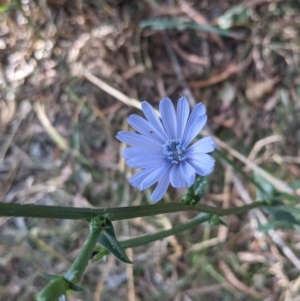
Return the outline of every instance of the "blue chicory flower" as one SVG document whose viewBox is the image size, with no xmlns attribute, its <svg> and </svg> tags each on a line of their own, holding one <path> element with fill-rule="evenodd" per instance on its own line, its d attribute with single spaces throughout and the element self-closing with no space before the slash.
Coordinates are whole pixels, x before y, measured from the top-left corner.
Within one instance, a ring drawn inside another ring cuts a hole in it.
<svg viewBox="0 0 300 301">
<path fill-rule="evenodd" d="M 135 114 L 130 115 L 128 119 L 128 123 L 137 133 L 122 131 L 118 132 L 117 139 L 131 146 L 123 151 L 123 155 L 128 165 L 133 168 L 142 169 L 128 180 L 133 186 L 140 190 L 144 190 L 156 183 L 158 184 L 151 195 L 151 201 L 156 202 L 162 199 L 170 183 L 175 188 L 190 187 L 195 180 L 195 175 L 205 176 L 209 174 L 213 171 L 215 162 L 214 158 L 207 154 L 211 152 L 216 148 L 216 144 L 212 137 L 205 137 L 193 143 L 194 139 L 203 128 L 207 122 L 207 118 L 205 106 L 201 103 L 197 104 L 190 113 L 189 104 L 187 98 L 183 96 L 178 101 L 176 112 L 172 101 L 168 98 L 163 98 L 159 104 L 160 118 L 151 105 L 146 101 L 142 101 L 142 109 L 147 119 Z"/>
</svg>

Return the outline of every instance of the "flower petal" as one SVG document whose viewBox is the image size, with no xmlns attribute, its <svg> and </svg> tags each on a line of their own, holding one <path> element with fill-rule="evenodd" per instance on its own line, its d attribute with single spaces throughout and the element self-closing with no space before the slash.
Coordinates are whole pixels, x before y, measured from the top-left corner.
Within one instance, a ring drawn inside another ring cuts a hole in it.
<svg viewBox="0 0 300 301">
<path fill-rule="evenodd" d="M 185 179 L 186 185 L 186 187 L 189 187 L 194 183 L 195 179 L 195 173 L 196 175 L 195 169 L 187 162 L 183 162 L 185 163 L 181 164 L 181 171 Z"/>
<path fill-rule="evenodd" d="M 156 148 L 136 147 L 129 147 L 131 148 L 126 148 L 122 153 L 123 156 L 126 160 L 126 162 L 130 167 L 135 168 L 144 168 L 156 165 L 156 166 L 160 167 L 161 165 L 165 163 L 164 154 L 163 156 L 162 150 L 160 147 Z"/>
<path fill-rule="evenodd" d="M 166 133 L 161 122 L 161 121 L 151 105 L 146 101 L 143 101 L 142 104 L 142 109 L 147 119 L 151 124 L 153 127 L 153 129 L 162 139 L 166 140 L 168 138 Z"/>
<path fill-rule="evenodd" d="M 169 98 L 165 98 L 161 100 L 159 107 L 160 112 L 163 125 L 169 139 L 175 139 L 176 137 L 177 131 L 177 127 L 176 116 L 174 106 L 172 102 Z"/>
<path fill-rule="evenodd" d="M 125 159 L 129 159 L 138 156 L 143 156 L 146 161 L 148 157 L 152 156 L 164 158 L 161 147 L 153 148 L 150 149 L 150 148 L 139 146 L 141 147 L 130 147 L 123 150 L 122 154 Z"/>
<path fill-rule="evenodd" d="M 205 137 L 199 140 L 189 147 L 187 151 L 187 155 L 190 156 L 201 153 L 209 153 L 215 150 L 216 146 L 216 142 L 215 141 L 212 137 L 208 136 L 209 137 Z"/>
<path fill-rule="evenodd" d="M 170 182 L 173 187 L 177 188 L 190 187 L 194 181 L 195 179 L 195 169 L 190 165 L 186 162 L 182 162 L 182 163 L 173 166 L 170 172 Z"/>
<path fill-rule="evenodd" d="M 133 146 L 139 146 L 144 145 L 142 146 L 152 148 L 154 147 L 161 146 L 160 142 L 158 141 L 154 138 L 147 137 L 140 134 L 130 132 L 126 131 L 121 131 L 117 133 L 116 138 L 121 141 Z"/>
<path fill-rule="evenodd" d="M 188 120 L 185 130 L 183 138 L 183 146 L 186 147 L 189 145 L 196 136 L 203 128 L 207 122 L 207 118 L 205 106 L 201 103 L 198 103 L 194 108 Z"/>
<path fill-rule="evenodd" d="M 186 97 L 184 96 L 178 100 L 176 113 L 177 121 L 177 139 L 182 138 L 185 130 L 186 125 L 189 115 L 190 109 L 188 101 Z"/>
<path fill-rule="evenodd" d="M 184 177 L 180 170 L 180 166 L 178 163 L 176 166 L 174 163 L 170 172 L 169 179 L 172 186 L 176 188 L 181 188 L 185 187 L 185 182 Z"/>
<path fill-rule="evenodd" d="M 151 200 L 156 203 L 157 202 L 162 199 L 166 192 L 169 185 L 169 176 L 170 168 L 171 167 L 167 168 L 166 169 L 160 176 L 159 182 L 158 183 L 156 187 L 152 193 L 150 197 Z"/>
<path fill-rule="evenodd" d="M 148 177 L 155 169 L 153 168 L 147 168 L 145 169 L 140 171 L 131 177 L 129 179 L 129 183 L 136 188 L 142 191 L 141 184 L 147 176 Z"/>
<path fill-rule="evenodd" d="M 164 141 L 164 139 L 160 138 L 162 137 L 155 132 L 157 131 L 154 131 L 153 127 L 149 121 L 138 115 L 134 114 L 133 114 L 128 117 L 128 122 L 129 124 L 134 130 L 143 135 L 154 138 L 163 143 Z"/>
<path fill-rule="evenodd" d="M 160 157 L 162 156 L 153 156 L 146 158 L 145 157 L 145 156 L 140 155 L 142 156 L 138 156 L 127 159 L 126 160 L 127 165 L 131 167 L 132 168 L 145 168 L 153 166 L 153 167 L 155 166 L 158 168 L 164 164 L 165 162 L 163 158 Z"/>
<path fill-rule="evenodd" d="M 167 168 L 165 164 L 163 164 L 159 166 L 143 180 L 140 186 L 142 190 L 146 189 L 153 185 L 154 183 L 158 182 L 161 177 L 161 175 L 164 171 Z"/>
<path fill-rule="evenodd" d="M 138 132 L 142 134 L 148 135 L 152 130 L 151 124 L 145 119 L 142 117 L 136 114 L 133 114 L 128 117 L 128 122 L 131 127 Z"/>
<path fill-rule="evenodd" d="M 209 155 L 207 154 L 198 154 L 195 156 L 193 156 L 187 160 L 190 165 L 195 169 L 196 173 L 200 175 L 201 176 L 206 176 L 210 174 L 213 171 L 215 163 L 215 159 Z"/>
</svg>

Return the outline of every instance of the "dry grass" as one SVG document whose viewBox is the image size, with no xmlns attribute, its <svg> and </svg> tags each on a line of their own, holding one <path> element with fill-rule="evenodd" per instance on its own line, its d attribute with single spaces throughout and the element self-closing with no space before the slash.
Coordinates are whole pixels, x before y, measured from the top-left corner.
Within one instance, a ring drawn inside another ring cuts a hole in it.
<svg viewBox="0 0 300 301">
<path fill-rule="evenodd" d="M 295 194 L 299 196 L 300 129 L 299 20 L 300 9 L 298 1 L 245 0 L 241 1 L 158 1 L 149 0 L 139 1 L 77 1 L 58 0 L 20 1 L 1 1 L 4 12 L 0 16 L 0 193 L 2 202 L 8 202 L 107 207 L 146 203 L 146 197 L 128 186 L 126 179 L 132 171 L 126 169 L 119 155 L 121 147 L 114 138 L 116 131 L 126 127 L 126 116 L 139 109 L 139 100 L 146 99 L 155 105 L 162 97 L 169 95 L 175 100 L 183 93 L 189 97 L 192 105 L 200 101 L 206 104 L 209 116 L 209 131 L 218 138 L 227 158 L 236 160 L 237 168 L 219 158 L 215 173 L 211 177 L 209 190 L 203 202 L 226 207 L 251 202 L 256 198 L 255 186 L 240 175 L 240 169 L 253 178 L 254 171 L 264 178 L 260 168 L 270 171 L 273 176 L 267 180 L 273 182 L 279 191 L 284 191 L 294 184 Z M 90 264 L 82 284 L 87 290 L 70 297 L 70 301 L 81 300 L 225 300 L 298 301 L 300 296 L 299 229 L 268 228 L 270 216 L 260 210 L 241 216 L 231 216 L 226 221 L 229 227 L 214 228 L 204 225 L 186 233 L 131 250 L 127 253 L 134 262 L 134 266 L 127 266 L 110 256 L 103 262 Z M 32 300 L 35 293 L 46 284 L 43 273 L 58 274 L 66 270 L 82 245 L 88 230 L 85 222 L 17 218 L 11 219 L 0 218 L 0 300 Z M 186 213 L 114 223 L 120 239 L 158 231 L 188 220 L 192 215 Z M 224 23 L 234 8 L 236 12 L 231 27 L 222 34 L 191 29 L 182 29 L 180 22 L 195 22 L 199 25 L 211 26 Z M 149 26 L 142 29 L 139 22 L 150 19 L 166 19 L 175 21 L 175 28 L 163 30 Z M 168 201 L 179 198 L 181 192 L 171 190 Z M 280 201 L 290 205 L 288 200 L 281 196 Z M 259 225 L 267 227 L 261 232 Z M 241 2 L 243 7 L 235 8 Z"/>
</svg>

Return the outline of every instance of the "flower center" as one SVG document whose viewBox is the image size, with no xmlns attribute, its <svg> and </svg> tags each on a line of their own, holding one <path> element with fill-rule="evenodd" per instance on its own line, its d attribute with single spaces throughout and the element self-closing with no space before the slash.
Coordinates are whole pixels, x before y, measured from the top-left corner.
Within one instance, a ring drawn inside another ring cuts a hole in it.
<svg viewBox="0 0 300 301">
<path fill-rule="evenodd" d="M 171 162 L 169 163 L 178 164 L 186 159 L 186 155 L 185 154 L 186 152 L 182 145 L 182 140 L 180 139 L 170 139 L 172 140 L 168 140 L 163 146 L 163 152 L 166 156 L 166 159 Z"/>
</svg>

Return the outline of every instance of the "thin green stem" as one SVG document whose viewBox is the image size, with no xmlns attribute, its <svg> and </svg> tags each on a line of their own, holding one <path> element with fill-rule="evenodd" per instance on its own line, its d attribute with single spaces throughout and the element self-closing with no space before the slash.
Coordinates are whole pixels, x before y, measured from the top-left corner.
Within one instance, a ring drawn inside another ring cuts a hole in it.
<svg viewBox="0 0 300 301">
<path fill-rule="evenodd" d="M 90 232 L 88 237 L 84 244 L 84 245 L 72 265 L 68 271 L 65 275 L 65 278 L 72 282 L 76 282 L 80 281 L 81 278 L 87 265 L 91 257 L 96 244 L 98 240 L 100 234 L 102 230 L 103 220 L 102 222 L 101 218 L 96 217 L 91 220 L 90 225 Z"/>
<path fill-rule="evenodd" d="M 132 248 L 143 245 L 148 244 L 161 239 L 168 237 L 172 235 L 175 235 L 194 227 L 207 221 L 211 218 L 211 215 L 207 214 L 199 213 L 198 215 L 186 223 L 181 225 L 170 228 L 171 229 L 161 231 L 157 233 L 145 235 L 130 239 L 118 242 L 123 249 Z M 110 253 L 102 248 L 100 248 L 101 252 L 100 252 L 95 256 L 95 260 L 98 260 Z"/>
<path fill-rule="evenodd" d="M 42 205 L 22 204 L 0 203 L 0 216 L 21 217 L 47 218 L 68 219 L 87 219 L 89 220 L 95 216 L 106 215 L 108 219 L 112 221 L 117 220 L 131 219 L 132 218 L 168 213 L 184 211 L 193 211 L 207 213 L 222 216 L 233 214 L 241 214 L 255 208 L 267 206 L 269 205 L 264 202 L 254 202 L 254 203 L 240 207 L 222 208 L 214 207 L 201 204 L 198 204 L 194 206 L 178 203 L 146 205 L 111 208 L 78 208 L 58 206 L 48 206 Z"/>
<path fill-rule="evenodd" d="M 125 249 L 139 246 L 153 242 L 170 236 L 175 235 L 194 227 L 209 220 L 211 216 L 206 214 L 204 215 L 200 213 L 194 218 L 188 222 L 182 225 L 177 226 L 170 229 L 166 230 L 153 234 L 146 235 L 131 239 L 125 240 L 120 242 L 121 247 Z"/>
<path fill-rule="evenodd" d="M 38 294 L 37 299 L 39 301 L 56 301 L 61 295 L 65 295 L 68 290 L 74 289 L 77 282 L 79 282 L 91 257 L 94 250 L 100 234 L 102 230 L 103 221 L 100 217 L 96 217 L 91 220 L 90 225 L 90 231 L 89 235 L 82 248 L 80 252 L 71 266 L 64 276 L 55 276 L 53 280 Z"/>
</svg>

